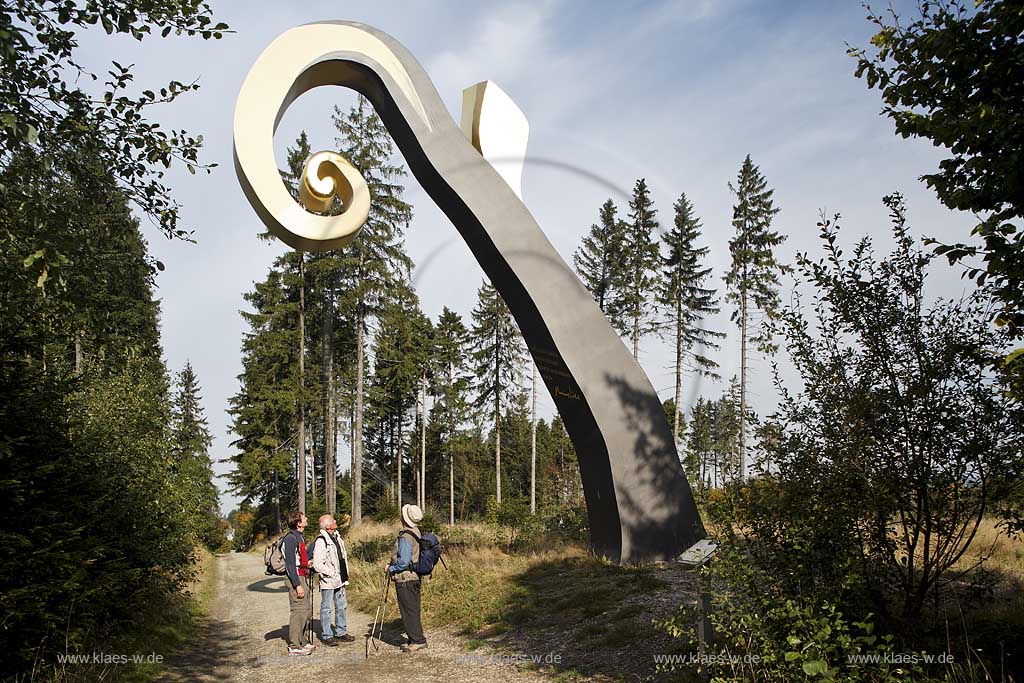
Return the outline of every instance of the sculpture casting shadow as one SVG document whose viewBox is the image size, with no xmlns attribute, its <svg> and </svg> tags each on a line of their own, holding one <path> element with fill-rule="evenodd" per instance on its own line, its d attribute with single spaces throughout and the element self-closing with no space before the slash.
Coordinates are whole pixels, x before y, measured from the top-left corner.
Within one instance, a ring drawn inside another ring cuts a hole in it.
<svg viewBox="0 0 1024 683">
<path fill-rule="evenodd" d="M 659 399 L 648 379 L 575 274 L 556 252 L 518 196 L 469 141 L 451 117 L 426 73 L 412 55 L 392 37 L 370 26 L 347 22 L 324 22 L 297 27 L 279 36 L 259 57 L 240 91 L 234 119 L 235 168 L 243 191 L 266 226 L 293 248 L 318 251 L 344 245 L 352 236 L 337 238 L 336 219 L 307 212 L 291 198 L 280 179 L 273 153 L 273 132 L 291 101 L 316 86 L 339 85 L 358 91 L 372 103 L 420 184 L 453 223 L 512 312 L 577 451 L 588 512 L 591 544 L 595 552 L 618 562 L 672 558 L 704 536 L 704 530 Z"/>
</svg>

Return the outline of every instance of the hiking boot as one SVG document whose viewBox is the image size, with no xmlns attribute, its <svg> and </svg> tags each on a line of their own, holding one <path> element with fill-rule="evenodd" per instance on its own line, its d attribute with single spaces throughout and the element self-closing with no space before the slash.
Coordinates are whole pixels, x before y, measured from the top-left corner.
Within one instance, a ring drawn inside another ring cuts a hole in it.
<svg viewBox="0 0 1024 683">
<path fill-rule="evenodd" d="M 324 645 L 331 647 L 336 646 L 340 644 L 340 639 L 337 637 L 330 637 L 328 638 L 322 638 L 320 642 Z"/>
<path fill-rule="evenodd" d="M 335 636 L 333 640 L 335 641 L 334 644 L 338 644 L 342 642 L 347 643 L 356 641 L 354 637 L 348 634 L 345 634 L 340 636 Z"/>
<path fill-rule="evenodd" d="M 293 646 L 289 646 L 288 651 L 289 656 L 306 656 L 310 655 L 312 651 L 304 647 Z"/>
<path fill-rule="evenodd" d="M 406 645 L 401 646 L 401 650 L 408 653 L 415 652 L 427 648 L 427 643 L 411 643 Z"/>
</svg>

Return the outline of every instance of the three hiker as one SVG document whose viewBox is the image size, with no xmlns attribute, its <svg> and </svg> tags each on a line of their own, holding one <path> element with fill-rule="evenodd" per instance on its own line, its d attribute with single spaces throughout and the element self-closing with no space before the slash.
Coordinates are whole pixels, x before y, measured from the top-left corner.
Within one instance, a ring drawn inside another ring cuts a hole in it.
<svg viewBox="0 0 1024 683">
<path fill-rule="evenodd" d="M 401 507 L 401 520 L 404 527 L 399 533 L 391 559 L 386 569 L 395 583 L 396 595 L 404 628 L 410 641 L 401 647 L 403 652 L 413 652 L 427 647 L 421 623 L 420 607 L 421 601 L 421 577 L 409 567 L 419 562 L 421 533 L 416 525 L 423 519 L 423 513 L 419 506 L 408 504 Z"/>
<path fill-rule="evenodd" d="M 347 633 L 346 610 L 347 605 L 346 590 L 349 580 L 347 557 L 344 541 L 340 536 L 336 520 L 330 515 L 323 515 L 318 519 L 320 534 L 313 542 L 312 567 L 319 576 L 319 584 L 321 596 L 320 616 L 321 626 L 321 641 L 327 646 L 336 646 L 343 642 L 351 642 L 356 639 Z M 349 524 L 350 517 L 345 513 L 342 517 L 342 528 Z M 334 627 L 332 630 L 331 613 L 332 604 L 334 608 Z"/>
<path fill-rule="evenodd" d="M 312 617 L 312 597 L 306 584 L 309 573 L 309 564 L 306 545 L 302 533 L 307 525 L 306 515 L 298 511 L 290 512 L 286 520 L 289 530 L 283 539 L 281 547 L 288 584 L 289 607 L 288 654 L 297 656 L 308 655 L 317 647 L 307 637 L 307 631 Z"/>
<path fill-rule="evenodd" d="M 288 532 L 280 539 L 269 545 L 264 555 L 268 574 L 287 576 L 289 601 L 288 653 L 295 656 L 310 655 L 316 646 L 307 635 L 312 615 L 311 572 L 319 573 L 321 596 L 321 641 L 331 646 L 356 640 L 347 632 L 346 587 L 349 582 L 347 553 L 334 516 L 324 515 L 318 519 L 320 533 L 308 549 L 302 534 L 308 523 L 306 514 L 296 511 L 287 516 Z M 414 652 L 427 647 L 421 622 L 421 576 L 429 576 L 441 556 L 441 547 L 436 536 L 430 533 L 422 535 L 417 525 L 423 518 L 423 512 L 418 506 L 409 504 L 401 508 L 402 528 L 397 537 L 391 559 L 385 568 L 389 581 L 394 581 L 399 609 L 408 640 L 401 648 L 403 652 Z M 342 527 L 348 527 L 349 515 L 342 515 Z M 332 605 L 334 609 L 333 625 L 331 617 Z"/>
</svg>

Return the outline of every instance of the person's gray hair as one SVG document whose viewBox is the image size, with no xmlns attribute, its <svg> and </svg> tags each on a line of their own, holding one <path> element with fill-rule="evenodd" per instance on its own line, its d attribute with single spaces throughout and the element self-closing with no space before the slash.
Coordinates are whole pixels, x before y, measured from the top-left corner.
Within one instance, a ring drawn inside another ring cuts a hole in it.
<svg viewBox="0 0 1024 683">
<path fill-rule="evenodd" d="M 331 522 L 333 519 L 331 515 L 326 514 L 319 517 L 318 523 L 320 530 L 325 530 L 329 527 Z"/>
</svg>

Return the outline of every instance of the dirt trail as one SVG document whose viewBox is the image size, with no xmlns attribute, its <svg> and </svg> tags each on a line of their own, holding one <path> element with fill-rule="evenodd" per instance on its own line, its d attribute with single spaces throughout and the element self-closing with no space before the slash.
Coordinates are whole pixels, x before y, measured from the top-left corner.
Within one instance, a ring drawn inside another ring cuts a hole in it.
<svg viewBox="0 0 1024 683">
<path fill-rule="evenodd" d="M 333 647 L 320 646 L 308 657 L 287 656 L 285 638 L 288 614 L 285 578 L 266 576 L 260 557 L 250 553 L 218 555 L 217 585 L 208 620 L 193 643 L 168 660 L 167 672 L 158 679 L 163 682 L 272 681 L 279 683 L 344 680 L 354 680 L 360 683 L 406 683 L 410 680 L 441 681 L 448 683 L 536 683 L 547 679 L 542 674 L 476 655 L 481 651 L 467 653 L 461 642 L 449 633 L 427 630 L 429 648 L 416 653 L 402 653 L 398 647 L 403 636 L 397 615 L 393 592 L 389 601 L 388 623 L 378 652 L 365 659 L 365 638 L 373 617 L 349 607 L 347 617 L 349 633 L 356 637 L 355 642 Z M 317 595 L 313 618 L 319 622 L 319 599 Z"/>
</svg>

